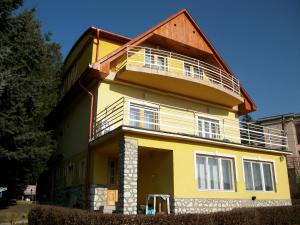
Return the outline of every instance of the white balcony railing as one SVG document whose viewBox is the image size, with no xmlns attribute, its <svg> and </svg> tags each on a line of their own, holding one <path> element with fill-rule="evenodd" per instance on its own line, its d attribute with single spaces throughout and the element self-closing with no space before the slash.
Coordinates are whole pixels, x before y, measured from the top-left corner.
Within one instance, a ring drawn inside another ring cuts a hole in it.
<svg viewBox="0 0 300 225">
<path fill-rule="evenodd" d="M 197 80 L 201 80 L 230 91 L 235 94 L 240 95 L 240 84 L 238 80 L 232 75 L 221 69 L 217 67 L 202 61 L 189 57 L 179 54 L 171 52 L 158 49 L 151 48 L 139 46 L 128 46 L 127 49 L 126 59 L 122 58 L 123 62 L 124 63 L 120 63 L 119 68 L 117 65 L 117 70 L 126 65 L 131 66 L 139 67 L 151 70 L 150 72 L 155 71 L 159 73 L 167 72 L 181 76 L 189 77 Z"/>
<path fill-rule="evenodd" d="M 235 119 L 230 119 L 226 117 L 214 116 L 199 112 L 162 104 L 128 98 L 123 97 L 106 108 L 95 116 L 94 129 L 92 141 L 106 134 L 121 126 L 133 127 L 142 130 L 161 132 L 168 134 L 176 134 L 210 140 L 214 141 L 232 143 L 270 149 L 283 150 L 287 151 L 287 140 L 284 131 L 265 127 L 250 123 L 245 123 Z"/>
</svg>

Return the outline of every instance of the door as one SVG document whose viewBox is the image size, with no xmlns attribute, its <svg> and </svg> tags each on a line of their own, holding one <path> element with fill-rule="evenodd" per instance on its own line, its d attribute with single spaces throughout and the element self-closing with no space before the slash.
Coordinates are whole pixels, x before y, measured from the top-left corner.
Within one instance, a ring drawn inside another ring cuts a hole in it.
<svg viewBox="0 0 300 225">
<path fill-rule="evenodd" d="M 115 205 L 115 204 L 118 200 L 118 163 L 116 158 L 109 158 L 108 161 L 108 181 L 107 200 L 107 205 Z"/>
</svg>

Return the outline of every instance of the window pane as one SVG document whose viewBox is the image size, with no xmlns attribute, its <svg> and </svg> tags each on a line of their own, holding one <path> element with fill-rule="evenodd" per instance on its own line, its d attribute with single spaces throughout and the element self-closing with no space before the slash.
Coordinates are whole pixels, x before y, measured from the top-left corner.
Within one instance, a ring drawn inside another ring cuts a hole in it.
<svg viewBox="0 0 300 225">
<path fill-rule="evenodd" d="M 210 125 L 208 121 L 204 121 L 205 135 L 206 138 L 210 138 Z"/>
<path fill-rule="evenodd" d="M 213 189 L 220 189 L 219 178 L 219 173 L 218 160 L 215 158 L 208 158 L 208 163 L 210 178 L 210 188 Z"/>
<path fill-rule="evenodd" d="M 260 163 L 252 162 L 253 176 L 255 190 L 263 190 L 262 181 L 262 177 L 260 167 Z"/>
<path fill-rule="evenodd" d="M 136 106 L 133 107 L 132 105 L 130 108 L 130 125 L 132 126 L 139 127 L 140 113 L 140 109 L 136 108 Z"/>
<path fill-rule="evenodd" d="M 150 67 L 151 63 L 153 66 L 154 62 L 154 55 L 152 55 L 150 49 L 146 49 L 145 52 L 145 65 L 146 67 Z"/>
<path fill-rule="evenodd" d="M 152 111 L 146 110 L 145 108 L 144 115 L 144 127 L 148 129 L 154 129 L 154 124 L 153 124 L 155 120 L 154 115 L 155 117 L 155 113 Z"/>
<path fill-rule="evenodd" d="M 268 164 L 264 163 L 263 165 L 263 169 L 265 184 L 265 190 L 268 191 L 272 191 L 274 190 L 273 185 L 272 179 L 271 164 Z"/>
<path fill-rule="evenodd" d="M 194 71 L 194 78 L 195 78 L 199 79 L 200 77 L 200 72 L 199 67 L 195 66 L 193 67 Z"/>
<path fill-rule="evenodd" d="M 191 75 L 190 66 L 189 64 L 184 63 L 184 72 L 186 76 L 190 76 Z"/>
<path fill-rule="evenodd" d="M 212 138 L 219 138 L 219 134 L 218 136 L 219 132 L 219 127 L 218 123 L 212 122 L 211 124 L 211 128 Z"/>
<path fill-rule="evenodd" d="M 246 162 L 245 160 L 244 165 L 244 171 L 246 186 L 246 190 L 253 190 L 253 182 L 251 170 L 251 164 L 250 162 Z"/>
<path fill-rule="evenodd" d="M 164 58 L 163 57 L 159 57 L 157 58 L 158 66 L 159 71 L 160 70 L 164 70 L 165 65 L 164 64 Z"/>
<path fill-rule="evenodd" d="M 203 125 L 202 127 L 203 121 L 202 120 L 198 120 L 198 135 L 201 137 L 203 137 Z"/>
<path fill-rule="evenodd" d="M 233 190 L 232 175 L 232 169 L 231 160 L 225 159 L 220 160 L 222 161 L 223 180 L 223 186 L 224 190 Z"/>
<path fill-rule="evenodd" d="M 197 176 L 198 182 L 198 188 L 201 189 L 207 189 L 206 176 L 207 172 L 206 171 L 205 161 L 205 157 L 203 157 L 197 156 L 196 161 L 197 159 L 197 172 L 198 178 Z"/>
</svg>

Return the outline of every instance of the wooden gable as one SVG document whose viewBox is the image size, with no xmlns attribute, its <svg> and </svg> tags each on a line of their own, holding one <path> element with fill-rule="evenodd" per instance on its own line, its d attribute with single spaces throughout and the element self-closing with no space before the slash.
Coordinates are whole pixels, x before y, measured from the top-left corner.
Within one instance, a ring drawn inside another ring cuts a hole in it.
<svg viewBox="0 0 300 225">
<path fill-rule="evenodd" d="M 214 54 L 213 53 L 211 49 L 208 45 L 207 43 L 202 36 L 202 35 L 187 16 L 185 13 L 181 13 L 160 27 L 153 31 L 154 35 L 155 34 L 174 41 L 202 51 L 210 54 Z"/>
</svg>

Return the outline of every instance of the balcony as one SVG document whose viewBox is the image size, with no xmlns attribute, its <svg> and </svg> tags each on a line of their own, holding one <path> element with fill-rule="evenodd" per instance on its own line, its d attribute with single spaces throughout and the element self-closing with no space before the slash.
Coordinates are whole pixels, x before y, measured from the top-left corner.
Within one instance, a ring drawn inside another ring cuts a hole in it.
<svg viewBox="0 0 300 225">
<path fill-rule="evenodd" d="M 168 92 L 223 105 L 228 107 L 232 107 L 242 103 L 243 99 L 240 93 L 240 85 L 238 80 L 232 75 L 219 68 L 202 61 L 175 53 L 162 50 L 145 47 L 134 47 L 128 46 L 126 54 L 118 61 L 114 65 L 117 73 L 116 78 L 127 82 Z"/>
<path fill-rule="evenodd" d="M 287 151 L 287 140 L 284 131 L 265 127 L 250 123 L 246 123 L 242 122 L 237 119 L 230 119 L 226 117 L 208 115 L 204 113 L 152 102 L 123 97 L 106 108 L 95 116 L 92 141 L 106 134 L 111 132 L 120 127 L 132 128 L 140 132 L 161 135 L 177 136 L 199 140 L 229 144 L 235 144 L 254 147 L 261 149 L 270 149 L 274 150 Z"/>
</svg>

